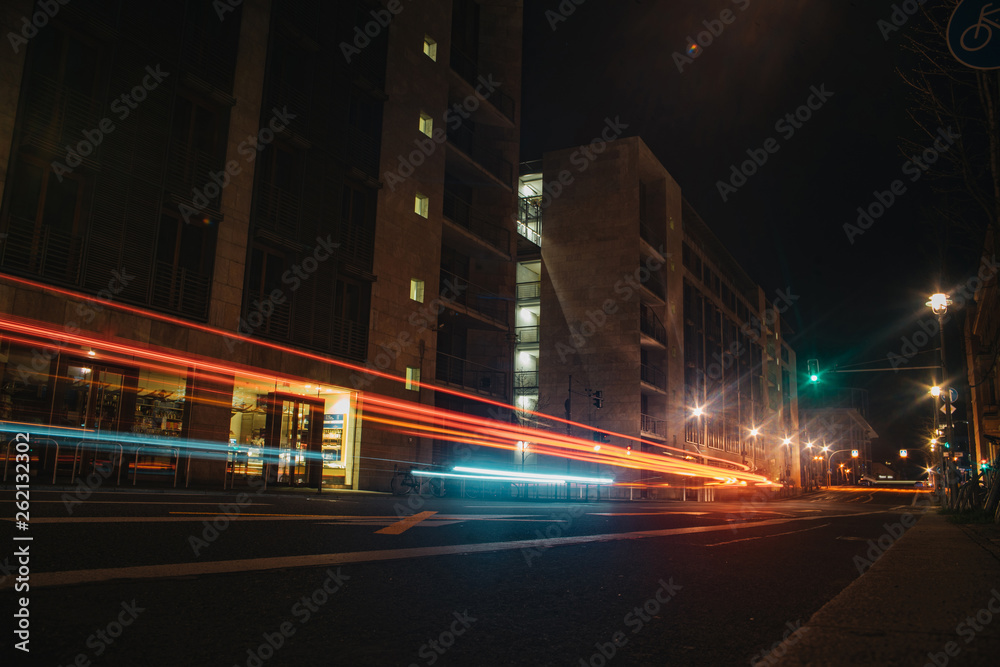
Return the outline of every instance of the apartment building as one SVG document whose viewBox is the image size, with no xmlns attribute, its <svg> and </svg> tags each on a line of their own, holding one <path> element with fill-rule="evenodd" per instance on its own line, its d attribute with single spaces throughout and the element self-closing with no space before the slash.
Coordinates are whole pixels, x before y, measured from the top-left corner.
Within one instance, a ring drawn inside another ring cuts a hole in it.
<svg viewBox="0 0 1000 667">
<path fill-rule="evenodd" d="M 572 434 L 643 451 L 731 468 L 744 466 L 773 480 L 800 483 L 796 357 L 786 338 L 791 333 L 781 314 L 791 306 L 754 283 L 686 201 L 674 180 L 639 137 L 628 138 L 545 153 L 539 170 L 521 174 L 518 264 L 518 324 L 523 325 L 516 363 L 523 406 L 578 422 Z M 682 486 L 682 478 L 648 471 L 606 468 L 618 480 L 664 495 L 670 486 Z M 573 463 L 582 470 L 595 472 L 596 463 Z M 527 462 L 543 467 L 555 464 L 528 456 Z M 620 443 L 600 430 L 626 435 Z"/>
<path fill-rule="evenodd" d="M 275 484 L 374 488 L 386 484 L 394 463 L 447 458 L 450 448 L 363 427 L 365 391 L 471 411 L 465 392 L 510 401 L 513 252 L 521 2 L 478 3 L 471 0 L 416 5 L 359 1 L 247 0 L 237 3 L 77 0 L 51 8 L 16 0 L 0 9 L 0 30 L 22 38 L 0 54 L 0 413 L 4 431 L 29 429 L 39 439 L 38 473 L 55 480 L 104 463 L 133 483 L 242 484 L 257 475 Z M 437 398 L 426 385 L 454 388 L 457 395 Z"/>
</svg>

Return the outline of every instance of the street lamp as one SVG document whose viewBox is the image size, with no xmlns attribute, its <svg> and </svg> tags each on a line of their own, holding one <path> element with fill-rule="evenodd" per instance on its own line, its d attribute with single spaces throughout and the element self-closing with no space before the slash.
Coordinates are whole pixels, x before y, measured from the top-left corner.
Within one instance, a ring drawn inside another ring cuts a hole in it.
<svg viewBox="0 0 1000 667">
<path fill-rule="evenodd" d="M 831 486 L 831 471 L 830 467 L 832 458 L 836 454 L 844 452 L 852 452 L 852 457 L 855 450 L 848 448 L 829 452 L 829 447 L 824 445 L 823 452 L 828 452 L 826 459 L 827 470 L 827 474 L 828 486 Z"/>
<path fill-rule="evenodd" d="M 696 406 L 691 409 L 691 416 L 697 420 L 695 427 L 702 438 L 701 445 L 694 441 L 696 452 L 700 454 L 702 458 L 701 462 L 707 464 L 707 455 L 705 455 L 702 448 L 707 446 L 707 422 L 704 418 L 707 414 L 703 406 Z"/>
<path fill-rule="evenodd" d="M 937 293 L 931 295 L 926 303 L 938 320 L 940 347 L 940 359 L 942 382 L 946 382 L 948 377 L 944 335 L 944 316 L 947 312 L 948 306 L 953 303 L 947 294 Z M 951 393 L 950 389 L 945 392 L 945 402 L 946 425 L 945 442 L 951 442 L 953 438 L 953 427 L 951 411 Z M 939 448 L 939 464 L 941 468 L 941 492 L 943 501 L 947 482 L 945 475 L 945 466 L 943 448 Z M 940 395 L 942 391 L 938 386 L 938 391 L 936 395 Z"/>
</svg>

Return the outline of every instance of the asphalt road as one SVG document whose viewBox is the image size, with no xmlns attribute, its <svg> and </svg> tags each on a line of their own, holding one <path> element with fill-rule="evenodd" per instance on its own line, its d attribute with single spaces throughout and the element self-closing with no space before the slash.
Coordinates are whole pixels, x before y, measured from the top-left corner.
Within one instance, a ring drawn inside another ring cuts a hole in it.
<svg viewBox="0 0 1000 667">
<path fill-rule="evenodd" d="M 30 545 L 30 591 L 14 593 L 15 573 L 0 582 L 5 649 L 11 648 L 18 597 L 29 596 L 31 654 L 12 651 L 12 665 L 206 665 L 259 667 L 281 665 L 748 665 L 860 575 L 855 563 L 900 515 L 923 513 L 923 495 L 913 490 L 849 489 L 766 503 L 542 502 L 346 494 L 317 497 L 102 492 L 69 506 L 58 492 L 32 492 L 29 529 L 3 533 L 31 538 L 30 542 L 5 537 L 3 568 L 17 567 L 14 549 Z M 4 524 L 14 528 L 13 492 L 0 490 Z"/>
</svg>

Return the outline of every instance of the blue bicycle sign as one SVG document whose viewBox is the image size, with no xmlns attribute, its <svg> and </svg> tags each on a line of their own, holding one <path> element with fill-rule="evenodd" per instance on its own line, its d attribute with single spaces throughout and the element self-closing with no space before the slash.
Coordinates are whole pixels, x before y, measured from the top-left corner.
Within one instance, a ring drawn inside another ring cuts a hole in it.
<svg viewBox="0 0 1000 667">
<path fill-rule="evenodd" d="M 956 8 L 950 19 L 947 30 L 948 46 L 955 58 L 967 66 L 976 69 L 993 69 L 1000 68 L 1000 2 L 993 0 L 962 0 Z"/>
</svg>

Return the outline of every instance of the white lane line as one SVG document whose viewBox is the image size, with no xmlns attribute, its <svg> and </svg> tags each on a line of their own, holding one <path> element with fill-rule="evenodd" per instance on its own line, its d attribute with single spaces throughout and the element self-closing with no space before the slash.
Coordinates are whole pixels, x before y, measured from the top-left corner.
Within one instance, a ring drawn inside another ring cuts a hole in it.
<svg viewBox="0 0 1000 667">
<path fill-rule="evenodd" d="M 227 503 L 223 502 L 181 502 L 159 501 L 117 501 L 95 500 L 79 500 L 73 497 L 71 501 L 74 504 L 115 504 L 138 505 L 159 505 L 159 504 L 176 506 L 183 505 L 207 505 L 218 506 Z M 68 501 L 60 500 L 33 500 L 31 504 L 46 503 L 61 503 L 63 504 Z M 254 506 L 269 506 L 273 503 L 256 503 L 255 501 Z M 0 500 L 0 502 L 15 502 L 12 498 L 11 500 Z"/>
<path fill-rule="evenodd" d="M 205 575 L 309 567 L 324 567 L 354 563 L 375 562 L 437 556 L 478 554 L 521 549 L 542 549 L 555 547 L 732 530 L 732 525 L 723 524 L 619 533 L 522 540 L 514 541 L 366 551 L 204 562 L 184 563 L 56 572 L 32 572 L 31 586 L 44 587 L 99 582 L 198 576 Z M 850 517 L 884 513 L 878 511 L 814 517 L 806 517 L 762 520 L 754 523 L 741 524 L 741 529 L 819 519 Z M 0 590 L 14 586 L 14 577 L 7 577 L 0 585 Z"/>
<path fill-rule="evenodd" d="M 162 517 L 150 516 L 104 517 L 36 517 L 29 523 L 36 524 L 83 523 L 149 523 L 172 522 L 201 522 L 220 515 L 217 513 L 187 513 L 191 516 L 168 516 Z M 384 523 L 371 525 L 387 525 L 383 522 L 396 522 L 401 518 L 396 515 L 293 515 L 249 514 L 230 514 L 226 517 L 231 521 L 297 521 L 312 520 L 329 523 L 338 522 L 343 526 L 352 522 L 370 523 L 380 521 Z M 437 519 L 451 522 L 474 521 L 532 522 L 551 523 L 567 523 L 562 519 L 537 518 L 522 518 L 523 515 L 438 515 Z M 0 517 L 3 521 L 14 522 L 12 517 Z"/>
<path fill-rule="evenodd" d="M 703 545 L 707 547 L 713 547 L 740 542 L 769 538 L 779 536 L 787 535 L 804 532 L 832 525 L 828 523 L 820 526 L 816 526 L 794 531 L 790 531 L 782 533 L 764 535 L 744 538 L 722 542 Z"/>
<path fill-rule="evenodd" d="M 700 516 L 703 514 L 709 514 L 709 512 L 677 512 L 668 511 L 664 512 L 586 512 L 592 516 L 668 516 L 672 514 L 689 514 L 693 516 Z"/>
</svg>

